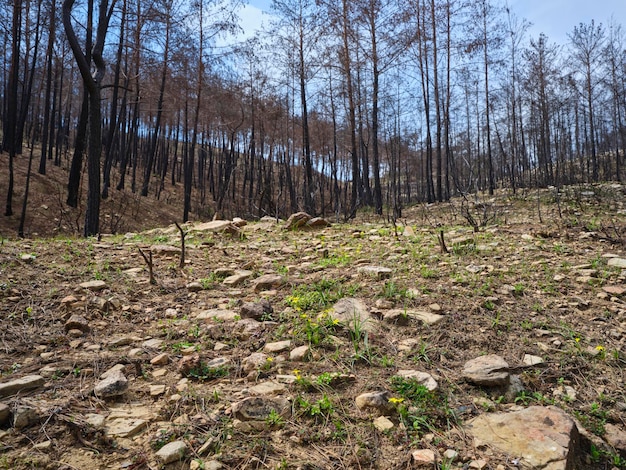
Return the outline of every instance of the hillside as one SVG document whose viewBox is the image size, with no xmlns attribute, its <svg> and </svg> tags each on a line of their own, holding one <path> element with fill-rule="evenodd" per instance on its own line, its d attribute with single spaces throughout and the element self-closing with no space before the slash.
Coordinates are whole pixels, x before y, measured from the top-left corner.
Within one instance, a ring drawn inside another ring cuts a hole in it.
<svg viewBox="0 0 626 470">
<path fill-rule="evenodd" d="M 132 231 L 131 218 L 120 235 L 104 235 L 100 241 L 47 234 L 61 208 L 52 198 L 32 200 L 38 216 L 46 220 L 25 240 L 5 240 L 0 250 L 0 468 L 99 469 L 209 468 L 354 469 L 360 468 L 597 469 L 626 468 L 626 396 L 624 390 L 626 352 L 626 185 L 607 184 L 550 190 L 478 200 L 409 208 L 396 229 L 375 216 L 362 214 L 350 224 L 300 230 L 269 219 L 237 227 L 228 223 L 185 224 L 185 265 L 180 269 L 180 231 L 168 221 L 159 228 Z M 153 259 L 154 285 L 139 249 Z M 475 233 L 467 222 L 468 218 L 487 222 Z M 168 219 L 155 210 L 152 224 Z M 444 253 L 438 240 L 440 230 L 449 253 Z"/>
</svg>

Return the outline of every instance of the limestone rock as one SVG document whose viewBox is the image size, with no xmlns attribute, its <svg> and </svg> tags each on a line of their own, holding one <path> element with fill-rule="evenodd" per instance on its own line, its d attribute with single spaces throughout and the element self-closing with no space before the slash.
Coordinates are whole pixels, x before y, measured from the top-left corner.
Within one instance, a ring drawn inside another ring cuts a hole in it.
<svg viewBox="0 0 626 470">
<path fill-rule="evenodd" d="M 374 420 L 373 424 L 376 429 L 382 432 L 389 431 L 387 430 L 393 429 L 394 425 L 394 423 L 386 417 L 384 416 L 380 416 Z"/>
<path fill-rule="evenodd" d="M 615 267 L 623 269 L 626 269 L 626 259 L 624 258 L 612 258 L 608 260 L 607 265 L 611 267 Z"/>
<path fill-rule="evenodd" d="M 183 377 L 187 377 L 190 373 L 190 372 L 194 370 L 198 370 L 201 364 L 201 360 L 199 354 L 196 353 L 189 356 L 184 356 L 179 362 L 178 366 L 178 370 Z"/>
<path fill-rule="evenodd" d="M 370 332 L 374 330 L 375 327 L 374 320 L 368 308 L 361 300 L 353 298 L 343 298 L 337 302 L 329 313 L 330 317 L 337 320 L 347 328 L 351 330 L 359 329 Z"/>
<path fill-rule="evenodd" d="M 17 429 L 23 429 L 36 422 L 40 419 L 36 409 L 30 406 L 18 406 L 15 410 L 13 414 L 13 426 Z"/>
<path fill-rule="evenodd" d="M 295 362 L 304 361 L 310 354 L 310 347 L 307 345 L 303 345 L 292 350 L 290 353 L 289 359 L 292 361 L 297 361 Z"/>
<path fill-rule="evenodd" d="M 558 470 L 572 470 L 576 468 L 575 463 L 577 449 L 572 447 L 578 442 L 578 431 L 574 422 L 565 412 L 554 406 L 543 407 L 537 406 L 531 406 L 520 411 L 509 413 L 489 413 L 478 416 L 467 423 L 467 430 L 478 440 L 496 448 L 503 452 L 520 459 L 520 466 L 524 468 Z"/>
<path fill-rule="evenodd" d="M 429 449 L 419 449 L 412 452 L 411 456 L 413 462 L 417 468 L 432 468 L 435 464 L 436 460 L 436 456 L 433 450 Z"/>
<path fill-rule="evenodd" d="M 263 300 L 259 302 L 248 302 L 243 304 L 240 309 L 240 313 L 242 318 L 252 318 L 256 320 L 262 320 L 264 317 L 273 313 L 273 309 L 268 300 Z"/>
<path fill-rule="evenodd" d="M 166 353 L 161 353 L 150 360 L 150 364 L 160 366 L 165 365 L 169 363 L 169 355 Z"/>
<path fill-rule="evenodd" d="M 268 343 L 264 345 L 263 351 L 270 353 L 277 353 L 285 351 L 291 348 L 291 340 L 285 340 L 283 341 Z"/>
<path fill-rule="evenodd" d="M 79 315 L 74 314 L 67 320 L 64 326 L 65 331 L 68 332 L 71 330 L 79 330 L 84 333 L 89 333 L 90 329 L 88 320 L 83 317 Z"/>
<path fill-rule="evenodd" d="M 150 249 L 154 255 L 179 255 L 181 252 L 181 248 L 169 245 L 159 244 L 157 245 L 151 245 Z"/>
<path fill-rule="evenodd" d="M 227 277 L 223 280 L 223 284 L 234 287 L 239 285 L 248 279 L 253 276 L 254 272 L 247 270 L 238 270 L 232 275 Z"/>
<path fill-rule="evenodd" d="M 247 357 L 242 360 L 241 364 L 243 372 L 247 374 L 262 367 L 266 363 L 268 356 L 267 354 L 256 352 Z"/>
<path fill-rule="evenodd" d="M 439 324 L 445 317 L 441 315 L 434 313 L 426 311 L 407 311 L 407 314 L 409 317 L 422 322 L 428 326 L 433 326 Z"/>
<path fill-rule="evenodd" d="M 122 395 L 128 390 L 128 381 L 121 370 L 116 370 L 106 375 L 105 378 L 97 383 L 94 388 L 94 394 L 100 398 L 108 398 Z"/>
<path fill-rule="evenodd" d="M 270 381 L 265 381 L 267 382 L 262 382 L 250 388 L 250 393 L 254 395 L 269 396 L 276 396 L 286 392 L 287 389 L 285 385 L 283 384 Z"/>
<path fill-rule="evenodd" d="M 313 218 L 305 212 L 298 212 L 291 215 L 287 220 L 285 226 L 285 230 L 293 230 L 304 226 L 309 221 Z"/>
<path fill-rule="evenodd" d="M 545 362 L 541 357 L 528 354 L 525 354 L 523 359 L 523 363 L 528 366 L 532 366 L 541 365 Z"/>
<path fill-rule="evenodd" d="M 252 283 L 254 286 L 254 291 L 258 293 L 264 291 L 274 289 L 280 286 L 284 283 L 284 277 L 277 274 L 266 274 L 255 279 Z"/>
<path fill-rule="evenodd" d="M 379 280 L 388 279 L 390 278 L 393 271 L 389 268 L 378 266 L 362 266 L 357 268 L 357 272 L 374 278 Z"/>
<path fill-rule="evenodd" d="M 478 357 L 465 363 L 463 371 L 463 375 L 465 379 L 477 385 L 492 386 L 499 386 L 506 385 L 509 380 L 509 366 L 507 362 L 499 356 L 493 354 Z"/>
<path fill-rule="evenodd" d="M 231 310 L 221 309 L 210 309 L 200 312 L 196 317 L 196 319 L 201 320 L 211 320 L 219 322 L 229 322 L 237 320 L 240 316 L 238 313 Z"/>
<path fill-rule="evenodd" d="M 214 232 L 222 232 L 227 233 L 233 235 L 237 235 L 241 234 L 241 229 L 230 221 L 224 220 L 216 220 L 196 225 L 191 227 L 191 231 Z"/>
<path fill-rule="evenodd" d="M 376 392 L 370 392 L 359 395 L 356 399 L 356 404 L 358 408 L 362 410 L 367 409 L 375 410 L 381 414 L 384 414 L 392 409 L 389 400 L 392 397 L 388 391 L 378 391 Z"/>
<path fill-rule="evenodd" d="M 626 455 L 626 432 L 622 429 L 616 425 L 609 423 L 605 424 L 605 433 L 604 438 L 618 453 L 622 455 Z"/>
<path fill-rule="evenodd" d="M 188 449 L 187 444 L 183 441 L 175 441 L 169 443 L 164 446 L 156 453 L 156 457 L 164 464 L 169 464 L 181 460 L 185 455 Z"/>
<path fill-rule="evenodd" d="M 399 370 L 396 375 L 403 378 L 413 380 L 426 387 L 428 390 L 433 391 L 438 389 L 438 384 L 436 380 L 429 374 L 425 372 L 421 372 L 416 370 Z"/>
<path fill-rule="evenodd" d="M 87 290 L 94 291 L 94 292 L 102 290 L 107 287 L 107 285 L 105 281 L 101 280 L 93 280 L 95 281 L 91 281 L 80 283 L 80 287 Z"/>
<path fill-rule="evenodd" d="M 0 398 L 17 394 L 18 393 L 27 391 L 41 387 L 44 385 L 45 381 L 44 377 L 37 375 L 31 375 L 0 384 Z"/>
<path fill-rule="evenodd" d="M 234 418 L 244 421 L 263 421 L 269 416 L 272 411 L 276 412 L 284 418 L 288 418 L 291 414 L 291 404 L 287 399 L 280 397 L 271 397 L 259 396 L 257 397 L 249 397 L 232 405 L 231 410 Z"/>
<path fill-rule="evenodd" d="M 332 224 L 325 219 L 320 217 L 315 217 L 310 219 L 310 220 L 306 222 L 306 226 L 310 228 L 322 228 L 327 227 L 331 225 Z"/>
</svg>

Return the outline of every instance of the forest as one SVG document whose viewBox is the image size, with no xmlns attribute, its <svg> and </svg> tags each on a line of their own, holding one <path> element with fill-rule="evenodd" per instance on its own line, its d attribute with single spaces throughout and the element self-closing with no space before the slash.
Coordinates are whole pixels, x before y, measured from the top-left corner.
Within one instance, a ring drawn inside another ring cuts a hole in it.
<svg viewBox="0 0 626 470">
<path fill-rule="evenodd" d="M 408 204 L 442 202 L 454 196 L 506 188 L 511 190 L 623 179 L 626 138 L 626 37 L 620 24 L 591 21 L 572 28 L 566 44 L 557 44 L 545 35 L 530 36 L 528 21 L 515 15 L 505 2 L 496 0 L 273 0 L 266 29 L 244 42 L 234 40 L 241 29 L 237 15 L 240 0 L 12 0 L 0 5 L 2 151 L 8 155 L 5 216 L 15 213 L 14 162 L 28 158 L 28 173 L 44 175 L 51 164 L 67 171 L 67 207 L 85 206 L 83 234 L 88 237 L 100 232 L 100 202 L 117 190 L 161 201 L 167 186 L 180 186 L 184 199 L 182 221 L 215 217 L 284 217 L 297 211 L 349 220 L 362 208 L 396 219 Z M 27 209 L 28 177 L 22 200 L 22 219 Z"/>
</svg>

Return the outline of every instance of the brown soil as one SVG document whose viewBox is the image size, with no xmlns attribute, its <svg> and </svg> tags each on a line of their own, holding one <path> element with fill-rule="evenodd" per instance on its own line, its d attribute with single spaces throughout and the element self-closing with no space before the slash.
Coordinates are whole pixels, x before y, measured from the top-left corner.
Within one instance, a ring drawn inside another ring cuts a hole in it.
<svg viewBox="0 0 626 470">
<path fill-rule="evenodd" d="M 488 469 L 515 468 L 509 457 L 489 448 L 475 448 L 462 423 L 481 413 L 519 406 L 554 404 L 582 422 L 600 455 L 588 447 L 585 469 L 626 468 L 602 441 L 606 423 L 625 427 L 626 296 L 618 292 L 626 286 L 625 272 L 607 265 L 608 255 L 626 256 L 626 187 L 618 185 L 568 188 L 556 202 L 554 190 L 481 199 L 465 213 L 487 224 L 476 234 L 469 227 L 460 202 L 407 209 L 396 230 L 382 219 L 366 214 L 351 224 L 310 231 L 287 231 L 274 222 L 256 222 L 243 227 L 243 236 L 189 231 L 185 268 L 179 269 L 179 255 L 153 252 L 156 284 L 151 286 L 139 250 L 158 245 L 181 246 L 178 230 L 170 224 L 180 208 L 129 197 L 131 214 L 117 232 L 137 231 L 127 235 L 104 235 L 100 241 L 56 236 L 56 229 L 75 222 L 77 213 L 66 214 L 59 185 L 52 185 L 31 199 L 29 240 L 5 240 L 0 251 L 0 383 L 39 372 L 45 366 L 55 369 L 42 389 L 1 400 L 15 410 L 26 405 L 37 410 L 37 422 L 18 431 L 7 424 L 0 432 L 0 468 L 132 469 L 159 468 L 153 453 L 166 442 L 182 438 L 192 450 L 185 459 L 167 468 L 188 468 L 193 461 L 217 459 L 227 468 L 408 468 L 412 449 L 455 450 L 460 454 L 450 468 L 462 468 L 474 459 L 486 459 Z M 441 386 L 422 426 L 404 427 L 401 417 L 393 413 L 394 429 L 382 433 L 373 428 L 371 414 L 357 410 L 354 398 L 367 391 L 388 390 L 394 397 L 403 398 L 392 380 L 399 369 L 415 369 L 431 373 Z M 321 293 L 331 300 L 346 295 L 361 298 L 379 316 L 393 309 L 438 311 L 445 319 L 432 327 L 410 319 L 407 325 L 384 323 L 366 339 L 316 317 L 329 307 Z M 252 432 L 235 428 L 229 410 L 256 383 L 295 373 L 301 379 L 286 388 L 294 408 L 291 418 L 268 420 L 266 428 Z M 521 378 L 525 391 L 514 396 L 466 383 L 461 374 L 464 362 L 486 353 L 501 354 Z M 146 406 L 154 415 L 145 429 L 133 438 L 111 438 L 85 422 L 87 413 L 109 415 L 115 405 Z M 194 319 L 200 311 L 218 307 L 238 311 L 242 302 L 255 302 L 267 297 L 274 310 L 252 336 L 241 335 L 234 323 Z M 297 346 L 314 342 L 311 361 L 294 363 L 278 353 L 249 377 L 241 371 L 242 360 L 268 343 L 286 339 Z M 273 272 L 284 275 L 287 282 L 275 291 L 256 293 L 250 281 L 236 287 L 226 287 L 215 273 L 218 268 L 249 269 L 257 276 Z M 119 400 L 100 400 L 91 393 L 100 374 L 118 363 L 125 364 L 130 388 Z M 204 362 L 219 357 L 229 357 L 231 363 L 217 374 L 182 381 L 176 365 L 185 355 L 198 353 Z M 72 313 L 88 318 L 92 332 L 79 338 L 69 337 L 63 325 Z M 372 279 L 356 272 L 364 263 L 393 269 L 390 279 Z M 79 288 L 80 282 L 103 279 L 107 289 L 96 293 Z M 540 355 L 546 362 L 538 367 L 524 367 L 524 354 Z M 170 364 L 156 367 L 149 362 L 161 351 L 170 354 Z M 149 337 L 165 341 L 158 352 L 141 346 Z M 442 253 L 436 236 L 442 229 L 450 254 Z M 410 352 L 400 351 L 401 340 L 416 339 Z M 16 221 L 3 219 L 2 235 L 6 237 Z M 576 399 L 569 399 L 561 393 L 566 385 L 575 389 Z M 124 199 L 118 197 L 104 213 L 112 215 Z M 151 396 L 150 386 L 165 385 L 164 394 Z M 128 345 L 112 346 L 112 340 L 127 337 Z M 203 288 L 195 293 L 187 286 L 194 280 Z M 157 224 L 167 228 L 138 232 Z M 49 179 L 35 177 L 42 189 Z M 314 307 L 302 299 L 317 299 Z M 197 453 L 208 442 L 205 455 Z M 137 275 L 127 270 L 143 268 Z M 306 335 L 315 329 L 317 338 Z"/>
</svg>

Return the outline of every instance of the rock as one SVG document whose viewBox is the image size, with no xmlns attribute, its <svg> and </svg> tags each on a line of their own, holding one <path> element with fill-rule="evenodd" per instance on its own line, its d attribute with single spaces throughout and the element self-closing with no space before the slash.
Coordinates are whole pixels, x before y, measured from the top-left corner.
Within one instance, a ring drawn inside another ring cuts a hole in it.
<svg viewBox="0 0 626 470">
<path fill-rule="evenodd" d="M 469 433 L 480 441 L 496 448 L 505 453 L 519 458 L 521 468 L 560 470 L 567 470 L 576 468 L 575 461 L 577 449 L 572 447 L 579 441 L 578 431 L 574 422 L 565 412 L 554 406 L 543 407 L 537 406 L 532 406 L 519 411 L 508 413 L 489 413 L 483 414 L 469 421 L 466 426 Z"/>
<path fill-rule="evenodd" d="M 150 364 L 154 365 L 161 366 L 168 364 L 170 359 L 168 354 L 166 353 L 161 353 L 150 360 Z"/>
<path fill-rule="evenodd" d="M 275 274 L 266 274 L 255 279 L 252 283 L 254 287 L 254 291 L 258 293 L 259 292 L 273 289 L 277 288 L 283 284 L 284 280 L 283 276 Z"/>
<path fill-rule="evenodd" d="M 310 347 L 307 345 L 303 345 L 292 350 L 290 353 L 289 359 L 292 361 L 298 362 L 306 360 L 306 359 L 310 354 Z"/>
<path fill-rule="evenodd" d="M 190 372 L 194 370 L 198 371 L 201 365 L 201 360 L 199 354 L 195 353 L 189 356 L 185 356 L 179 361 L 178 368 L 179 373 L 184 377 L 189 376 Z"/>
<path fill-rule="evenodd" d="M 166 385 L 150 385 L 150 389 L 149 390 L 150 396 L 154 397 L 159 396 L 165 393 L 166 391 Z"/>
<path fill-rule="evenodd" d="M 273 353 L 279 353 L 287 350 L 291 348 L 291 340 L 285 340 L 283 341 L 270 343 L 266 343 L 263 349 L 264 352 Z"/>
<path fill-rule="evenodd" d="M 618 267 L 616 268 L 626 269 L 626 259 L 622 258 L 612 258 L 608 260 L 607 265 L 611 267 Z"/>
<path fill-rule="evenodd" d="M 4 426 L 7 421 L 9 420 L 11 412 L 9 406 L 3 403 L 0 403 L 0 426 Z"/>
<path fill-rule="evenodd" d="M 191 231 L 216 232 L 224 232 L 233 235 L 241 235 L 241 230 L 237 226 L 230 221 L 222 220 L 216 220 L 197 225 L 191 227 Z"/>
<path fill-rule="evenodd" d="M 478 460 L 473 460 L 469 462 L 468 468 L 471 469 L 475 469 L 480 470 L 484 469 L 487 465 L 487 461 L 480 459 Z"/>
<path fill-rule="evenodd" d="M 36 375 L 31 375 L 0 384 L 0 398 L 9 396 L 35 389 L 43 386 L 45 382 L 44 376 Z"/>
<path fill-rule="evenodd" d="M 403 378 L 413 380 L 426 387 L 428 390 L 433 391 L 438 389 L 438 384 L 434 378 L 428 373 L 414 370 L 399 370 L 396 375 Z"/>
<path fill-rule="evenodd" d="M 411 456 L 413 462 L 417 468 L 432 468 L 435 464 L 436 460 L 436 456 L 433 450 L 429 449 L 420 449 L 412 452 Z"/>
<path fill-rule="evenodd" d="M 374 320 L 368 308 L 361 300 L 353 298 L 343 298 L 335 304 L 329 313 L 330 317 L 337 320 L 347 328 L 353 331 L 357 329 L 369 332 L 373 331 L 375 328 Z"/>
<path fill-rule="evenodd" d="M 532 366 L 544 364 L 545 361 L 541 358 L 542 357 L 526 354 L 525 354 L 523 359 L 523 363 L 528 366 Z"/>
<path fill-rule="evenodd" d="M 362 410 L 367 409 L 372 409 L 382 414 L 391 411 L 392 407 L 390 404 L 389 400 L 391 396 L 388 391 L 379 391 L 375 392 L 370 392 L 359 395 L 356 399 L 356 404 L 358 408 Z"/>
<path fill-rule="evenodd" d="M 101 430 L 104 428 L 105 420 L 106 420 L 105 416 L 99 414 L 93 413 L 89 413 L 85 415 L 85 421 L 96 430 Z"/>
<path fill-rule="evenodd" d="M 164 344 L 164 340 L 163 340 L 155 338 L 143 342 L 141 347 L 148 349 L 153 349 L 157 350 L 161 348 Z"/>
<path fill-rule="evenodd" d="M 287 387 L 283 384 L 269 381 L 257 384 L 249 389 L 252 395 L 273 396 L 279 395 L 287 391 Z"/>
<path fill-rule="evenodd" d="M 238 270 L 232 275 L 227 277 L 223 280 L 223 284 L 229 286 L 233 287 L 239 285 L 249 278 L 253 276 L 254 272 L 247 270 Z"/>
<path fill-rule="evenodd" d="M 270 414 L 273 411 L 277 413 L 284 418 L 290 417 L 291 413 L 291 404 L 287 399 L 280 397 L 269 397 L 259 396 L 257 397 L 249 397 L 232 405 L 231 410 L 234 418 L 244 421 L 264 421 Z"/>
<path fill-rule="evenodd" d="M 74 314 L 67 320 L 64 326 L 65 331 L 68 332 L 71 330 L 79 330 L 84 333 L 89 333 L 90 329 L 89 322 L 83 317 L 79 315 Z"/>
<path fill-rule="evenodd" d="M 390 310 L 383 313 L 383 321 L 386 323 L 392 324 L 400 326 L 404 326 L 408 325 L 409 321 L 409 316 L 405 310 Z"/>
<path fill-rule="evenodd" d="M 219 322 L 230 322 L 238 320 L 241 317 L 238 313 L 230 310 L 222 309 L 210 309 L 200 312 L 196 317 L 197 320 L 211 320 Z"/>
<path fill-rule="evenodd" d="M 493 354 L 478 357 L 465 363 L 463 371 L 463 375 L 465 379 L 477 385 L 492 386 L 499 386 L 506 385 L 509 380 L 509 366 L 507 362 L 499 356 Z"/>
<path fill-rule="evenodd" d="M 124 394 L 128 388 L 128 381 L 121 370 L 115 370 L 107 374 L 105 378 L 97 383 L 94 388 L 94 394 L 100 398 L 107 398 L 116 397 Z"/>
<path fill-rule="evenodd" d="M 604 427 L 605 427 L 605 433 L 604 438 L 608 444 L 612 446 L 617 452 L 623 456 L 626 455 L 626 432 L 622 429 L 616 425 L 610 423 L 606 423 Z"/>
<path fill-rule="evenodd" d="M 304 212 L 298 212 L 291 215 L 287 220 L 285 226 L 285 230 L 293 230 L 304 226 L 309 221 L 313 218 L 310 215 Z"/>
<path fill-rule="evenodd" d="M 243 372 L 246 374 L 259 369 L 266 363 L 269 356 L 263 353 L 255 352 L 250 355 L 242 360 L 241 364 Z"/>
<path fill-rule="evenodd" d="M 186 287 L 189 292 L 198 292 L 203 290 L 204 289 L 203 284 L 197 281 L 194 281 L 187 284 Z"/>
<path fill-rule="evenodd" d="M 408 311 L 406 312 L 409 317 L 422 322 L 428 326 L 433 326 L 439 324 L 445 317 L 441 315 L 434 313 L 426 311 Z"/>
<path fill-rule="evenodd" d="M 13 425 L 17 430 L 23 429 L 36 422 L 39 420 L 37 410 L 29 406 L 18 406 L 15 410 L 13 414 Z"/>
<path fill-rule="evenodd" d="M 394 423 L 386 417 L 384 416 L 380 416 L 373 421 L 374 428 L 378 430 L 378 431 L 383 432 L 393 429 L 394 425 Z"/>
<path fill-rule="evenodd" d="M 449 462 L 451 462 L 458 458 L 459 454 L 458 452 L 453 449 L 448 449 L 443 453 L 443 457 Z"/>
<path fill-rule="evenodd" d="M 620 297 L 626 293 L 626 288 L 618 286 L 612 285 L 608 286 L 605 286 L 602 288 L 605 293 Z"/>
<path fill-rule="evenodd" d="M 150 251 L 156 255 L 179 255 L 181 252 L 181 248 L 169 245 L 159 244 L 150 246 Z"/>
<path fill-rule="evenodd" d="M 240 313 L 242 318 L 252 318 L 256 320 L 261 320 L 273 313 L 273 309 L 268 300 L 264 300 L 255 303 L 249 302 L 243 304 L 240 309 Z"/>
<path fill-rule="evenodd" d="M 93 280 L 95 281 L 91 281 L 80 283 L 80 287 L 84 289 L 96 292 L 105 289 L 107 286 L 106 282 L 101 280 Z"/>
<path fill-rule="evenodd" d="M 320 217 L 313 217 L 315 218 L 311 218 L 307 223 L 306 221 L 306 226 L 310 228 L 323 228 L 327 227 L 331 225 L 332 224 L 325 219 Z"/>
<path fill-rule="evenodd" d="M 169 443 L 164 446 L 156 453 L 156 457 L 164 464 L 169 464 L 181 460 L 185 455 L 188 449 L 187 444 L 182 441 L 175 441 Z"/>
<path fill-rule="evenodd" d="M 129 405 L 125 404 L 116 406 L 111 406 L 109 414 L 106 418 L 104 428 L 106 436 L 125 438 L 132 437 L 144 429 L 151 420 L 155 418 L 155 414 L 150 408 L 133 403 Z"/>
<path fill-rule="evenodd" d="M 357 268 L 357 272 L 379 280 L 389 279 L 393 271 L 389 268 L 377 266 L 362 266 Z"/>
</svg>

